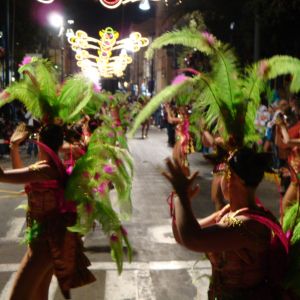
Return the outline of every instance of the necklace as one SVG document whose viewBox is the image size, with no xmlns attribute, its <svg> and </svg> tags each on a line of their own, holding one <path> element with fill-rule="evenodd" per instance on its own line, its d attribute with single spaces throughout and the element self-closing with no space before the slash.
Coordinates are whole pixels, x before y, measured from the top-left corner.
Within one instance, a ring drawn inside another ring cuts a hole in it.
<svg viewBox="0 0 300 300">
<path fill-rule="evenodd" d="M 232 227 L 241 226 L 243 222 L 243 221 L 237 218 L 236 216 L 242 209 L 235 211 L 232 215 L 230 212 L 223 218 L 223 222 L 230 227 Z"/>
</svg>

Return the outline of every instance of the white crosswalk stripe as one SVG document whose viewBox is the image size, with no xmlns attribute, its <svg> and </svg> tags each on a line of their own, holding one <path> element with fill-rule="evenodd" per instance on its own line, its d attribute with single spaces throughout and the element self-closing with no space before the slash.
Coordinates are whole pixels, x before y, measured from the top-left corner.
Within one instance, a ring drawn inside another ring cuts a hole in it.
<svg viewBox="0 0 300 300">
<path fill-rule="evenodd" d="M 182 270 L 188 272 L 191 278 L 191 282 L 197 289 L 197 295 L 193 300 L 206 300 L 207 296 L 206 295 L 209 281 L 208 276 L 210 273 L 210 268 L 207 261 L 201 261 L 194 267 L 194 261 L 153 261 L 148 263 L 142 262 L 125 263 L 123 273 L 119 276 L 114 262 L 98 262 L 92 263 L 91 270 L 96 271 L 106 271 L 104 297 L 98 300 L 130 300 L 157 300 L 155 296 L 155 289 L 153 285 L 150 271 L 170 271 Z M 4 300 L 8 299 L 11 290 L 14 277 L 19 266 L 18 264 L 0 264 L 0 273 L 7 272 L 13 272 L 9 280 L 2 291 L 0 300 Z M 49 300 L 55 300 L 59 293 L 57 280 L 53 275 L 49 290 Z M 76 290 L 73 291 L 74 299 L 80 299 L 80 297 L 76 297 Z"/>
<path fill-rule="evenodd" d="M 25 223 L 25 218 L 23 217 L 19 217 L 17 218 L 13 218 L 9 223 L 9 228 L 6 234 L 6 237 L 4 238 L 11 239 L 18 238 L 21 233 Z"/>
<path fill-rule="evenodd" d="M 112 299 L 117 300 L 132 299 L 136 299 L 137 293 L 136 286 L 132 283 L 136 281 L 136 271 L 125 271 L 123 272 L 121 277 L 119 277 L 117 271 L 107 271 L 106 273 L 105 288 L 105 296 L 104 300 L 110 300 Z M 119 288 L 122 287 L 124 288 Z"/>
<path fill-rule="evenodd" d="M 47 300 L 53 300 L 55 299 L 55 295 L 58 288 L 58 282 L 55 276 L 53 276 L 50 284 L 48 296 L 49 299 Z"/>
<path fill-rule="evenodd" d="M 137 298 L 135 299 L 152 300 L 156 300 L 155 298 L 154 289 L 150 272 L 149 270 L 140 270 L 138 271 L 137 272 L 137 284 L 136 282 L 137 288 Z"/>
<path fill-rule="evenodd" d="M 9 298 L 13 285 L 14 280 L 16 275 L 16 272 L 13 272 L 10 277 L 6 284 L 1 292 L 0 296 L 0 300 L 7 300 Z"/>
</svg>

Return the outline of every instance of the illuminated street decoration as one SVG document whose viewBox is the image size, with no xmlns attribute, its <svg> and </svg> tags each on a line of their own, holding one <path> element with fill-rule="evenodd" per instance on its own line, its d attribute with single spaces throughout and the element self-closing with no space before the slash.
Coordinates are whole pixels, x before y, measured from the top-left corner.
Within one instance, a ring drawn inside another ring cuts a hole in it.
<svg viewBox="0 0 300 300">
<path fill-rule="evenodd" d="M 139 2 L 137 1 L 141 2 L 144 0 L 99 0 L 100 3 L 105 7 L 109 9 L 114 9 L 118 7 L 122 4 L 124 5 L 128 3 Z M 45 4 L 49 4 L 54 2 L 54 0 L 36 0 L 39 2 Z M 161 1 L 159 0 L 151 0 L 154 1 Z M 180 2 L 181 4 L 181 0 L 179 0 Z M 168 1 L 166 0 L 165 0 L 166 2 Z M 148 4 L 149 6 L 149 3 Z"/>
<path fill-rule="evenodd" d="M 49 4 L 54 2 L 54 0 L 36 0 L 39 2 L 45 4 Z"/>
<path fill-rule="evenodd" d="M 120 34 L 109 26 L 99 32 L 100 39 L 89 37 L 86 32 L 79 30 L 74 34 L 69 36 L 68 40 L 71 45 L 72 50 L 76 52 L 75 57 L 77 64 L 81 69 L 83 73 L 95 75 L 97 73 L 100 77 L 109 78 L 114 76 L 119 77 L 123 75 L 127 65 L 132 62 L 132 58 L 127 53 L 127 51 L 134 52 L 139 51 L 142 47 L 146 47 L 149 43 L 148 39 L 143 37 L 139 32 L 134 32 L 130 34 L 128 38 L 118 40 Z M 117 50 L 121 50 L 118 55 L 113 56 L 113 52 Z M 90 53 L 89 50 L 93 50 Z"/>
<path fill-rule="evenodd" d="M 100 3 L 104 6 L 109 9 L 114 9 L 120 6 L 121 4 L 124 5 L 128 3 L 134 3 L 132 2 L 142 1 L 140 0 L 99 0 Z M 159 0 L 151 0 L 154 1 L 161 1 Z"/>
</svg>

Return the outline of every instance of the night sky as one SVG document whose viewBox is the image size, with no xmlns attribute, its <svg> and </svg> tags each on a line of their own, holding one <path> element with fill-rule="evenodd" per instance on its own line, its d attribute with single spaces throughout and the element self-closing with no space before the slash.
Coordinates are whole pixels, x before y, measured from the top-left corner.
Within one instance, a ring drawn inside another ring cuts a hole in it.
<svg viewBox="0 0 300 300">
<path fill-rule="evenodd" d="M 41 24 L 43 26 L 48 26 L 45 17 L 50 11 L 58 11 L 68 19 L 72 19 L 76 22 L 73 26 L 74 30 L 80 29 L 86 31 L 91 36 L 97 37 L 99 30 L 109 26 L 120 32 L 121 37 L 128 34 L 128 28 L 131 22 L 134 23 L 139 23 L 154 15 L 154 3 L 152 3 L 150 11 L 142 11 L 138 8 L 139 2 L 122 5 L 116 9 L 110 10 L 101 5 L 98 0 L 57 0 L 52 4 L 48 5 L 44 5 L 32 0 L 25 0 L 30 3 L 32 19 L 34 19 L 37 24 Z"/>
<path fill-rule="evenodd" d="M 275 54 L 288 54 L 296 56 L 300 56 L 300 44 L 297 38 L 300 24 L 300 0 L 231 0 L 227 1 L 221 0 L 182 0 L 182 5 L 176 6 L 176 14 L 185 11 L 200 10 L 207 25 L 207 29 L 223 41 L 231 44 L 245 63 L 249 63 L 253 59 L 254 15 L 253 3 L 260 3 L 261 43 L 261 57 L 269 57 Z M 99 30 L 109 26 L 120 32 L 120 38 L 128 36 L 130 23 L 140 23 L 155 15 L 155 2 L 150 1 L 151 11 L 142 11 L 138 8 L 139 2 L 122 5 L 118 9 L 110 10 L 101 5 L 98 0 L 56 0 L 53 4 L 47 5 L 39 3 L 35 0 L 10 0 L 11 6 L 11 29 L 14 34 L 12 40 L 14 40 L 16 61 L 20 61 L 25 53 L 41 52 L 40 48 L 47 49 L 50 39 L 57 36 L 58 29 L 51 28 L 46 17 L 50 11 L 57 11 L 62 13 L 66 19 L 72 19 L 76 22 L 72 27 L 74 31 L 80 29 L 86 31 L 88 35 L 97 38 Z M 4 11 L 0 8 L 0 26 L 3 31 Z M 230 25 L 233 21 L 235 25 L 234 30 L 230 30 Z M 174 6 L 176 0 L 168 0 Z M 13 3 L 15 3 L 15 12 L 13 12 Z M 269 6 L 271 1 L 274 6 Z"/>
</svg>

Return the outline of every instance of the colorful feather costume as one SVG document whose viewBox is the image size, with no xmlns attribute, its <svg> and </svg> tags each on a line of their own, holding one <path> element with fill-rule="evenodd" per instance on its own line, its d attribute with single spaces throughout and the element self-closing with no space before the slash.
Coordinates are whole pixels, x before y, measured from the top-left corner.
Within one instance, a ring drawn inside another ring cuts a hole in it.
<svg viewBox="0 0 300 300">
<path fill-rule="evenodd" d="M 213 127 L 215 132 L 218 132 L 225 142 L 226 151 L 232 152 L 247 146 L 252 146 L 259 138 L 254 123 L 256 112 L 259 106 L 261 93 L 266 90 L 266 85 L 269 80 L 285 74 L 292 74 L 290 90 L 297 93 L 300 89 L 300 60 L 294 57 L 277 55 L 269 59 L 262 60 L 241 70 L 237 59 L 230 47 L 217 40 L 212 34 L 205 32 L 199 32 L 192 28 L 185 28 L 181 30 L 165 33 L 151 44 L 146 54 L 149 59 L 153 56 L 154 50 L 169 45 L 181 45 L 196 49 L 210 57 L 211 70 L 208 74 L 197 74 L 192 78 L 186 78 L 168 86 L 152 98 L 148 104 L 136 118 L 130 133 L 132 136 L 142 122 L 148 118 L 158 107 L 162 103 L 169 101 L 182 93 L 188 88 L 193 91 L 196 96 L 192 105 L 192 119 L 197 120 L 203 118 L 207 127 Z M 285 216 L 283 229 L 287 232 L 293 230 L 291 242 L 290 259 L 289 267 L 284 286 L 300 296 L 299 283 L 300 274 L 299 255 L 299 207 L 298 202 Z M 287 240 L 280 228 L 282 241 Z M 264 219 L 258 220 L 270 228 Z"/>
<path fill-rule="evenodd" d="M 104 233 L 109 239 L 112 257 L 116 262 L 119 273 L 121 273 L 123 264 L 123 242 L 127 248 L 127 255 L 130 262 L 132 255 L 131 247 L 125 230 L 121 223 L 121 219 L 128 219 L 131 213 L 131 201 L 130 196 L 131 192 L 133 164 L 128 149 L 124 131 L 109 119 L 105 119 L 101 126 L 92 135 L 86 153 L 76 163 L 72 173 L 69 177 L 65 189 L 65 199 L 75 201 L 77 208 L 77 220 L 76 225 L 69 228 L 70 231 L 86 235 L 93 227 L 94 221 L 98 221 Z M 0 96 L 0 106 L 16 99 L 22 102 L 35 118 L 40 120 L 45 124 L 53 123 L 60 124 L 68 124 L 80 120 L 82 111 L 92 112 L 107 101 L 107 96 L 94 90 L 94 85 L 81 74 L 77 74 L 69 78 L 60 86 L 54 65 L 47 60 L 35 58 L 27 58 L 26 63 L 19 68 L 22 79 L 5 89 Z M 113 207 L 110 189 L 115 188 L 117 195 L 119 207 Z M 27 237 L 33 237 L 37 235 L 37 227 L 34 223 L 31 230 L 27 230 Z"/>
</svg>

